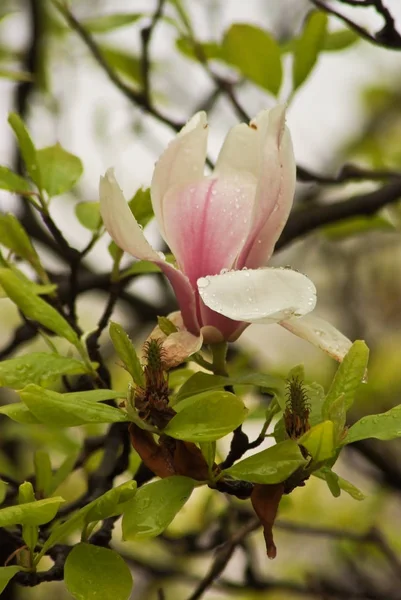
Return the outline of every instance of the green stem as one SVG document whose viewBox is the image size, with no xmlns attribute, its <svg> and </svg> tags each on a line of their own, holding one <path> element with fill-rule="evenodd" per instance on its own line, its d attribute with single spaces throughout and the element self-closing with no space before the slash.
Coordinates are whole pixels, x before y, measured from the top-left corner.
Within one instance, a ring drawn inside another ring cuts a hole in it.
<svg viewBox="0 0 401 600">
<path fill-rule="evenodd" d="M 220 343 L 211 344 L 210 346 L 212 353 L 213 360 L 212 367 L 214 375 L 219 375 L 227 377 L 228 373 L 226 367 L 226 358 L 228 346 L 227 342 L 218 342 Z"/>
</svg>

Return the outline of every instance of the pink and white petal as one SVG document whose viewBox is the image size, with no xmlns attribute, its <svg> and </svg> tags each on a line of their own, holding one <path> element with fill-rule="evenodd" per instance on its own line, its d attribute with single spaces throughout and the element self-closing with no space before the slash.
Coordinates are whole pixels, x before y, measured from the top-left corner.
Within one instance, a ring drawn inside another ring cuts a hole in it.
<svg viewBox="0 0 401 600">
<path fill-rule="evenodd" d="M 187 358 L 201 349 L 203 342 L 203 338 L 202 333 L 195 335 L 186 330 L 184 324 L 181 313 L 177 311 L 168 315 L 169 320 L 173 322 L 181 331 L 173 333 L 168 336 L 162 331 L 158 325 L 154 328 L 146 340 L 155 339 L 161 341 L 164 349 L 164 362 L 167 368 L 172 368 L 184 362 Z"/>
<path fill-rule="evenodd" d="M 114 176 L 113 170 L 109 169 L 104 177 L 100 178 L 100 209 L 104 224 L 111 237 L 120 248 L 137 258 L 151 261 L 158 265 L 164 273 L 168 277 L 183 313 L 183 318 L 188 329 L 193 332 L 199 332 L 199 326 L 196 316 L 195 293 L 187 277 L 172 265 L 166 262 L 163 256 L 153 249 L 146 239 L 141 228 L 134 217 Z"/>
<path fill-rule="evenodd" d="M 248 234 L 254 196 L 256 187 L 252 176 L 245 173 L 235 182 L 223 177 L 216 179 L 205 178 L 197 183 L 169 189 L 164 200 L 165 212 L 165 226 L 169 233 L 169 244 L 180 268 L 188 277 L 195 289 L 198 277 L 217 274 L 223 269 L 228 269 L 232 267 Z"/>
<path fill-rule="evenodd" d="M 200 350 L 203 344 L 203 337 L 201 333 L 197 336 L 192 334 L 188 331 L 181 331 L 170 334 L 163 343 L 163 348 L 165 352 L 165 356 L 164 361 L 169 369 L 177 366 L 183 362 L 189 357 Z"/>
<path fill-rule="evenodd" d="M 286 222 L 292 206 L 296 179 L 296 167 L 290 134 L 285 124 L 285 106 L 278 106 L 269 111 L 264 111 L 257 116 L 253 123 L 258 129 L 261 146 L 261 165 L 252 218 L 252 228 L 240 256 L 237 266 L 254 268 L 265 264 L 271 256 L 276 242 Z"/>
<path fill-rule="evenodd" d="M 173 186 L 181 185 L 191 181 L 195 182 L 203 177 L 206 154 L 208 131 L 206 112 L 199 112 L 193 116 L 168 146 L 156 163 L 151 184 L 151 195 L 154 212 L 159 225 L 160 232 L 169 246 L 169 235 L 164 223 L 165 210 L 163 205 L 165 196 L 168 190 Z"/>
<path fill-rule="evenodd" d="M 100 193 L 100 212 L 106 229 L 112 238 L 119 247 L 133 256 L 143 260 L 160 261 L 160 255 L 153 249 L 144 236 L 143 232 L 132 213 L 122 192 L 115 178 L 113 169 L 108 169 L 104 177 L 100 177 L 99 195 Z"/>
<path fill-rule="evenodd" d="M 353 343 L 351 341 L 327 321 L 314 315 L 308 315 L 301 318 L 293 318 L 289 320 L 283 321 L 279 324 L 294 334 L 318 347 L 338 361 L 341 362 Z"/>
<path fill-rule="evenodd" d="M 225 139 L 217 160 L 213 173 L 213 177 L 234 177 L 243 171 L 247 172 L 255 177 L 255 181 L 259 177 L 261 162 L 260 142 L 259 139 L 260 134 L 258 130 L 244 123 L 241 123 L 231 128 Z"/>
<path fill-rule="evenodd" d="M 235 321 L 251 323 L 277 323 L 295 316 L 302 316 L 313 310 L 316 302 L 316 290 L 314 285 L 305 275 L 289 269 L 275 268 L 262 268 L 264 269 L 234 271 L 214 276 L 209 276 L 198 279 L 197 283 L 199 292 L 203 303 L 214 311 Z"/>
</svg>

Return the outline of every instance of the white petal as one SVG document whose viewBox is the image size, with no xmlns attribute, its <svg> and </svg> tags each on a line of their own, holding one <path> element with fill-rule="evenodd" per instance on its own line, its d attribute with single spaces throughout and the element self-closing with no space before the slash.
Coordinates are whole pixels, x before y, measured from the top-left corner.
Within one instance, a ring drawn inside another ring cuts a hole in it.
<svg viewBox="0 0 401 600">
<path fill-rule="evenodd" d="M 259 175 L 261 161 L 260 138 L 259 131 L 251 127 L 244 123 L 241 123 L 231 128 L 225 139 L 216 163 L 213 175 L 220 176 L 228 176 L 234 178 L 239 176 L 244 172 L 250 173 L 256 180 Z"/>
<path fill-rule="evenodd" d="M 200 278 L 197 282 L 199 292 L 204 304 L 216 312 L 237 321 L 244 321 L 250 323 L 276 323 L 295 316 L 302 316 L 313 310 L 316 302 L 316 290 L 314 284 L 304 275 L 291 269 L 277 268 L 263 268 L 254 270 L 246 269 L 239 271 L 232 271 L 218 275 Z"/>
<path fill-rule="evenodd" d="M 168 233 L 165 229 L 163 213 L 163 199 L 170 188 L 177 185 L 198 181 L 203 175 L 205 162 L 208 132 L 207 125 L 207 117 L 205 112 L 199 112 L 193 116 L 167 147 L 155 165 L 151 186 L 152 203 L 155 215 L 158 222 L 160 231 L 166 242 L 168 243 Z"/>
<path fill-rule="evenodd" d="M 301 318 L 294 318 L 287 321 L 283 321 L 279 324 L 287 329 L 299 337 L 308 341 L 321 349 L 337 360 L 341 362 L 345 355 L 349 350 L 352 344 L 350 340 L 328 322 L 314 315 L 308 315 Z"/>
<path fill-rule="evenodd" d="M 145 260 L 160 261 L 161 257 L 149 244 L 144 236 L 143 232 L 132 213 L 127 203 L 122 191 L 117 182 L 114 175 L 113 169 L 108 169 L 104 177 L 100 177 L 100 185 L 99 189 L 100 197 L 100 210 L 105 227 L 112 238 L 120 248 L 137 258 Z"/>
</svg>

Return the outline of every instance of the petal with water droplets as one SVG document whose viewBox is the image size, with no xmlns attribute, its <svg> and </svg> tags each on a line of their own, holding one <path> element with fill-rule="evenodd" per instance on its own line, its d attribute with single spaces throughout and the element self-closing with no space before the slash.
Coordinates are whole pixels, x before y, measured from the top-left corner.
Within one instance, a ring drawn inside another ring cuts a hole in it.
<svg viewBox="0 0 401 600">
<path fill-rule="evenodd" d="M 283 321 L 279 324 L 287 329 L 299 337 L 308 341 L 321 349 L 338 361 L 341 362 L 349 350 L 352 344 L 351 341 L 327 321 L 314 315 L 308 315 L 301 318 L 293 318 L 289 320 Z"/>
<path fill-rule="evenodd" d="M 242 321 L 250 323 L 275 323 L 297 316 L 302 316 L 313 310 L 316 302 L 316 290 L 314 284 L 304 275 L 291 269 L 275 268 L 264 268 L 254 270 L 250 269 L 235 271 L 213 276 L 209 276 L 198 279 L 198 289 L 204 304 L 214 311 L 236 321 Z"/>
</svg>

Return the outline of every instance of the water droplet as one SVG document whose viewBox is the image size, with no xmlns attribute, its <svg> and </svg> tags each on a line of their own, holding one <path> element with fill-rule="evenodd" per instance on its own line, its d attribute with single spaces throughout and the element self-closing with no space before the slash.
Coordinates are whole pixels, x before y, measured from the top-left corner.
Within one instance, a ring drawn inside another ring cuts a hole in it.
<svg viewBox="0 0 401 600">
<path fill-rule="evenodd" d="M 197 280 L 198 289 L 199 288 L 205 288 L 209 285 L 210 281 L 206 277 L 202 277 Z"/>
</svg>

